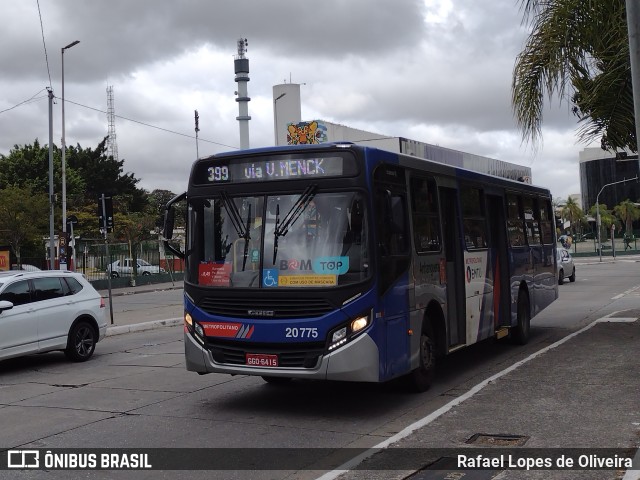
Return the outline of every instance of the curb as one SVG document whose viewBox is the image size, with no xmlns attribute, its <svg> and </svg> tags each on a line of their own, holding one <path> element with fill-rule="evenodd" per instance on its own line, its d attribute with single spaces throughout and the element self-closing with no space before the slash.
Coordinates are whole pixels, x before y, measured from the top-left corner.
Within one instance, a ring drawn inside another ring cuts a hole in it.
<svg viewBox="0 0 640 480">
<path fill-rule="evenodd" d="M 124 334 L 167 327 L 179 325 L 183 322 L 183 317 L 179 318 L 175 318 L 162 320 L 158 320 L 128 325 L 122 325 L 120 326 L 116 325 L 108 326 L 105 337 Z"/>
</svg>

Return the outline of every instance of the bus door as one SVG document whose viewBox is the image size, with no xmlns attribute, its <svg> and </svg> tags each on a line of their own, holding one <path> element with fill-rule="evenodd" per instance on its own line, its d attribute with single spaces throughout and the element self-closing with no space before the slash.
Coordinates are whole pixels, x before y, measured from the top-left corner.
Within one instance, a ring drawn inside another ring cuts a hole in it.
<svg viewBox="0 0 640 480">
<path fill-rule="evenodd" d="M 539 224 L 536 213 L 533 198 L 526 195 L 523 199 L 523 207 L 525 222 L 525 227 L 526 237 L 529 248 L 530 263 L 529 268 L 529 276 L 528 280 L 530 286 L 529 291 L 531 305 L 535 305 L 538 303 L 536 298 L 539 292 L 537 287 L 540 283 L 540 278 L 544 275 L 543 256 Z"/>
<path fill-rule="evenodd" d="M 460 268 L 464 274 L 466 309 L 466 344 L 472 344 L 493 334 L 493 317 L 492 313 L 493 287 L 491 280 L 490 259 L 487 241 L 487 226 L 485 208 L 485 197 L 483 189 L 476 185 L 467 185 L 461 184 L 459 190 L 464 244 L 463 263 Z"/>
<path fill-rule="evenodd" d="M 463 252 L 461 245 L 461 238 L 460 219 L 457 190 L 453 188 L 439 187 L 440 201 L 442 212 L 443 235 L 446 266 L 446 299 L 448 346 L 464 345 L 466 341 L 466 320 Z"/>
<path fill-rule="evenodd" d="M 390 379 L 408 371 L 410 362 L 408 329 L 410 304 L 415 294 L 409 290 L 408 270 L 410 263 L 410 237 L 408 231 L 408 222 L 407 201 L 404 170 L 394 166 L 382 165 L 376 170 L 374 192 L 376 216 L 376 227 L 378 262 L 378 272 L 379 312 L 383 325 L 384 336 L 386 343 L 384 351 L 381 355 L 380 376 L 382 380 Z"/>
<path fill-rule="evenodd" d="M 503 326 L 510 326 L 510 271 L 508 259 L 508 245 L 505 228 L 506 219 L 504 208 L 504 201 L 501 196 L 487 195 L 487 213 L 490 233 L 489 240 L 489 248 L 492 253 L 491 258 L 492 263 L 491 267 L 493 274 L 494 283 L 493 298 L 494 322 L 494 328 L 497 329 Z"/>
</svg>

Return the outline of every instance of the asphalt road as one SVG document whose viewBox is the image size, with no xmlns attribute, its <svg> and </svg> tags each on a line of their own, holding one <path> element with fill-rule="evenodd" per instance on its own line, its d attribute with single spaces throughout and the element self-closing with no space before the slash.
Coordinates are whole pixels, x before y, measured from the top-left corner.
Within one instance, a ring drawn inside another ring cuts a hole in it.
<svg viewBox="0 0 640 480">
<path fill-rule="evenodd" d="M 95 358 L 84 364 L 69 364 L 62 354 L 53 353 L 0 362 L 0 448 L 81 448 L 231 447 L 245 451 L 248 465 L 257 448 L 272 447 L 362 448 L 377 445 L 466 392 L 480 382 L 596 319 L 622 308 L 640 308 L 638 263 L 629 259 L 612 263 L 578 265 L 576 282 L 560 286 L 560 299 L 532 321 L 532 342 L 523 347 L 485 342 L 449 356 L 440 366 L 440 372 L 432 389 L 423 394 L 409 394 L 396 384 L 382 385 L 308 382 L 296 381 L 281 387 L 266 384 L 258 377 L 235 377 L 214 374 L 199 376 L 184 369 L 182 331 L 179 326 L 108 337 L 97 346 Z M 1 478 L 48 478 L 140 478 L 147 479 L 176 478 L 179 472 L 167 471 L 109 472 L 30 471 L 19 472 L 0 472 Z M 165 291 L 161 296 L 151 293 L 114 298 L 114 311 L 140 316 L 153 309 L 152 317 L 169 319 L 173 301 Z M 311 479 L 323 474 L 322 470 L 288 471 L 285 464 L 282 471 L 190 471 L 184 478 L 236 478 Z M 503 404 L 509 400 L 501 397 L 492 401 Z"/>
</svg>

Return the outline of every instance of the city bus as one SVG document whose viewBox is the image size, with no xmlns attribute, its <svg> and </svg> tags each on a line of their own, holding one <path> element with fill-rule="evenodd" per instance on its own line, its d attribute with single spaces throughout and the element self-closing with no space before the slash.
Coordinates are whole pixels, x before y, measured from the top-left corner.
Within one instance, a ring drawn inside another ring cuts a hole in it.
<svg viewBox="0 0 640 480">
<path fill-rule="evenodd" d="M 485 339 L 502 338 L 523 344 L 529 339 L 531 319 L 557 298 L 556 232 L 550 192 L 544 188 L 414 157 L 348 143 L 272 147 L 217 154 L 194 162 L 186 192 L 173 198 L 165 207 L 165 247 L 185 259 L 184 294 L 184 336 L 186 369 L 201 374 L 257 375 L 274 384 L 303 379 L 367 382 L 384 382 L 400 378 L 418 392 L 430 388 L 438 358 Z M 177 201 L 186 201 L 184 251 L 172 243 Z"/>
</svg>

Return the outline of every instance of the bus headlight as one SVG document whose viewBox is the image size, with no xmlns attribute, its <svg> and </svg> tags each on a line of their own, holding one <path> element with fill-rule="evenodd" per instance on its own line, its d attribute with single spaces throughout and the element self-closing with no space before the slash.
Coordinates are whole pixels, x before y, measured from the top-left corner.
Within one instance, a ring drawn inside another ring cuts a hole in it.
<svg viewBox="0 0 640 480">
<path fill-rule="evenodd" d="M 194 324 L 194 328 L 195 332 L 199 337 L 204 338 L 204 332 L 203 328 L 199 323 L 195 322 Z"/>
<path fill-rule="evenodd" d="M 328 351 L 332 351 L 347 343 L 354 338 L 366 328 L 371 323 L 372 313 L 368 315 L 359 317 L 353 320 L 347 325 L 340 326 L 331 332 L 329 336 L 330 341 L 329 342 Z"/>
<path fill-rule="evenodd" d="M 353 333 L 357 333 L 359 331 L 363 329 L 367 326 L 369 322 L 369 318 L 367 317 L 360 317 L 351 322 L 351 330 Z"/>
<path fill-rule="evenodd" d="M 333 349 L 342 344 L 346 343 L 347 331 L 347 327 L 342 327 L 334 332 L 331 339 L 331 343 L 329 347 L 329 350 Z"/>
<path fill-rule="evenodd" d="M 203 327 L 198 322 L 194 321 L 192 317 L 189 313 L 185 313 L 184 317 L 185 327 L 190 333 L 195 335 L 194 336 L 199 342 L 204 343 L 204 337 L 205 339 L 204 331 Z"/>
</svg>

